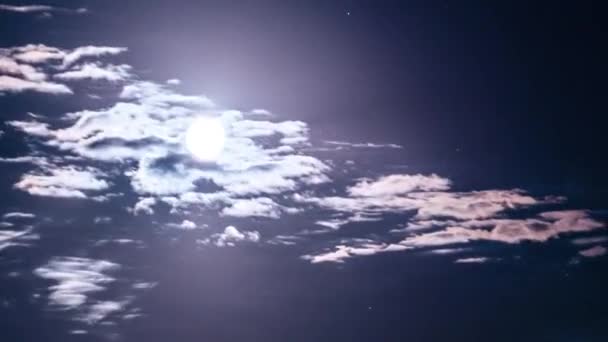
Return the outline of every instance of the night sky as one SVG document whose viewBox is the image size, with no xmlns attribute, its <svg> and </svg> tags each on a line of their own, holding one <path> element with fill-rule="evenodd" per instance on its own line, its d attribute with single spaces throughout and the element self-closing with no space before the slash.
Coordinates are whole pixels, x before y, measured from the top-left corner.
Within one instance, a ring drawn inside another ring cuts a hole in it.
<svg viewBox="0 0 608 342">
<path fill-rule="evenodd" d="M 608 192 L 606 148 L 606 15 L 599 2 L 491 1 L 86 1 L 2 2 L 0 12 L 0 341 L 536 341 L 608 341 Z"/>
</svg>

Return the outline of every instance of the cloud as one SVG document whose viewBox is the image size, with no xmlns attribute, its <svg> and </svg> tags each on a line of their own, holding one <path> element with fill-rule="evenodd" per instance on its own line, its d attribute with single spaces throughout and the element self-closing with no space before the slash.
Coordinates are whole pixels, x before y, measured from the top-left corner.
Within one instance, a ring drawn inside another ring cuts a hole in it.
<svg viewBox="0 0 608 342">
<path fill-rule="evenodd" d="M 95 46 L 91 45 L 78 47 L 74 49 L 63 49 L 42 44 L 28 44 L 28 45 L 13 47 L 0 50 L 0 55 L 5 59 L 38 65 L 46 63 L 46 66 L 50 66 L 59 70 L 65 69 L 85 58 L 98 57 L 121 54 L 127 51 L 127 48 L 122 47 L 102 46 Z M 12 63 L 9 61 L 0 61 L 0 66 L 6 63 Z"/>
<path fill-rule="evenodd" d="M 29 44 L 22 46 L 0 49 L 0 92 L 20 93 L 26 91 L 34 91 L 53 94 L 73 94 L 72 90 L 63 84 L 48 81 L 49 75 L 58 70 L 66 69 L 83 58 L 118 54 L 124 52 L 127 48 L 103 46 L 85 46 L 70 50 L 66 50 L 39 44 Z M 124 80 L 130 77 L 130 65 L 111 65 L 102 66 L 99 62 L 81 64 L 72 70 L 61 72 L 54 75 L 55 79 L 67 80 L 84 79 L 116 81 Z M 26 8 L 29 6 L 21 6 L 20 8 Z"/>
<path fill-rule="evenodd" d="M 140 198 L 133 208 L 132 211 L 135 215 L 137 215 L 141 213 L 145 214 L 150 215 L 154 214 L 153 206 L 156 205 L 157 201 L 155 198 L 151 197 L 142 197 L 144 198 Z"/>
<path fill-rule="evenodd" d="M 35 240 L 40 237 L 36 234 L 32 234 L 32 229 L 30 228 L 21 231 L 11 230 L 4 229 L 13 225 L 12 223 L 2 222 L 3 223 L 7 223 L 10 225 L 0 224 L 0 232 L 0 251 L 10 247 L 17 246 L 29 246 L 31 240 Z"/>
<path fill-rule="evenodd" d="M 527 241 L 543 242 L 565 233 L 591 231 L 603 227 L 603 224 L 589 217 L 587 211 L 577 210 L 545 212 L 532 219 L 497 219 L 464 221 L 460 225 L 429 233 L 411 236 L 404 239 L 400 243 L 407 246 L 417 247 L 436 246 L 460 243 L 464 243 L 475 240 L 495 241 L 512 244 Z"/>
<path fill-rule="evenodd" d="M 465 192 L 436 191 L 441 189 L 448 190 L 449 180 L 435 175 L 426 176 L 398 174 L 380 177 L 375 180 L 366 179 L 346 189 L 349 196 L 338 196 L 316 197 L 309 194 L 299 195 L 294 195 L 294 199 L 299 202 L 315 204 L 322 207 L 342 212 L 361 213 L 379 213 L 415 211 L 417 220 L 428 220 L 432 218 L 452 218 L 461 220 L 472 219 L 490 218 L 506 210 L 552 202 L 555 199 L 536 199 L 527 195 L 522 190 L 492 190 Z"/>
<path fill-rule="evenodd" d="M 326 220 L 319 220 L 315 222 L 315 224 L 335 230 L 339 229 L 343 226 L 350 223 L 357 222 L 370 222 L 381 221 L 383 217 L 375 216 L 367 216 L 357 213 L 349 217 L 343 218 L 334 218 Z M 316 232 L 321 232 L 319 231 L 313 231 Z"/>
<path fill-rule="evenodd" d="M 393 243 L 377 242 L 369 239 L 364 245 L 357 242 L 353 245 L 339 244 L 332 250 L 316 254 L 305 255 L 303 258 L 313 263 L 326 262 L 342 262 L 346 259 L 355 256 L 372 255 L 388 251 L 397 251 L 415 248 L 442 246 L 456 244 L 463 244 L 478 240 L 498 242 L 512 244 L 528 241 L 543 242 L 565 233 L 591 231 L 603 227 L 601 223 L 590 218 L 585 211 L 570 210 L 564 211 L 542 212 L 534 219 L 496 219 L 463 221 L 460 226 L 447 228 L 429 233 L 410 236 L 400 241 Z"/>
<path fill-rule="evenodd" d="M 100 321 L 109 315 L 116 312 L 122 311 L 128 303 L 128 301 L 101 301 L 91 305 L 88 309 L 89 311 L 82 316 L 82 320 L 91 324 Z"/>
<path fill-rule="evenodd" d="M 49 129 L 48 124 L 34 121 L 27 122 L 25 121 L 8 121 L 7 124 L 30 135 L 42 137 L 46 137 L 52 134 Z M 33 158 L 30 156 L 24 156 L 23 159 L 28 158 Z"/>
<path fill-rule="evenodd" d="M 94 218 L 93 222 L 96 224 L 107 224 L 112 222 L 112 218 L 108 216 L 98 216 Z"/>
<path fill-rule="evenodd" d="M 343 263 L 346 259 L 359 256 L 368 256 L 386 252 L 393 252 L 406 250 L 411 248 L 406 246 L 397 244 L 376 243 L 372 242 L 365 242 L 365 243 L 352 246 L 344 245 L 337 245 L 334 250 L 332 250 L 316 254 L 310 254 L 302 256 L 301 258 L 314 264 L 327 262 L 338 263 Z"/>
<path fill-rule="evenodd" d="M 442 255 L 459 253 L 464 252 L 470 250 L 466 248 L 440 248 L 438 249 L 434 249 L 429 251 L 429 253 L 433 254 Z"/>
<path fill-rule="evenodd" d="M 347 189 L 348 195 L 359 197 L 381 197 L 392 196 L 409 193 L 415 191 L 437 191 L 449 189 L 450 183 L 448 179 L 440 177 L 434 174 L 428 176 L 417 174 L 418 175 L 397 174 L 381 177 L 375 180 L 365 179 L 352 186 Z"/>
<path fill-rule="evenodd" d="M 61 60 L 65 57 L 66 53 L 65 51 L 55 47 L 50 47 L 43 44 L 29 44 L 24 46 L 13 48 L 11 57 L 19 61 L 31 64 L 37 64 L 44 63 L 57 60 Z"/>
<path fill-rule="evenodd" d="M 246 215 L 247 210 L 254 210 L 252 215 L 275 217 L 281 212 L 293 212 L 294 209 L 271 203 L 266 199 L 256 203 L 244 196 L 277 194 L 296 190 L 302 186 L 319 184 L 330 181 L 326 174 L 331 168 L 317 158 L 299 153 L 292 147 L 307 143 L 308 129 L 305 123 L 298 121 L 281 121 L 253 120 L 241 111 L 218 109 L 214 103 L 204 96 L 179 94 L 161 85 L 150 82 L 138 81 L 125 85 L 120 95 L 121 101 L 108 108 L 97 110 L 87 110 L 67 114 L 61 128 L 56 128 L 39 121 L 10 123 L 27 134 L 44 138 L 43 144 L 73 153 L 89 161 L 115 162 L 118 168 L 127 163 L 136 167 L 123 170 L 135 191 L 143 197 L 165 198 L 175 208 L 199 204 L 225 206 L 224 215 L 241 216 Z M 201 116 L 218 116 L 226 128 L 227 135 L 224 152 L 215 163 L 203 164 L 194 159 L 183 146 L 184 134 L 191 123 Z M 219 190 L 216 194 L 201 195 L 195 196 L 201 182 L 212 184 Z"/>
<path fill-rule="evenodd" d="M 396 144 L 389 144 L 365 143 L 354 143 L 342 141 L 327 140 L 323 143 L 330 145 L 338 146 L 338 148 L 348 147 L 355 148 L 392 148 L 399 149 L 403 148 L 403 146 Z"/>
<path fill-rule="evenodd" d="M 448 217 L 463 220 L 489 218 L 508 209 L 515 209 L 515 208 L 547 203 L 547 200 L 539 200 L 527 195 L 522 190 L 488 190 L 484 191 L 460 192 L 439 192 L 419 193 L 411 194 L 410 197 L 414 200 L 419 202 L 420 206 L 415 217 L 421 219 L 426 219 L 442 217 Z"/>
<path fill-rule="evenodd" d="M 41 5 L 34 5 L 16 6 L 10 5 L 0 4 L 0 10 L 16 12 L 23 13 L 38 12 L 51 11 L 55 8 L 51 6 Z"/>
<path fill-rule="evenodd" d="M 22 176 L 19 182 L 14 185 L 15 188 L 25 191 L 32 195 L 53 197 L 76 198 L 90 198 L 85 192 L 105 190 L 109 187 L 109 182 L 99 178 L 102 174 L 97 170 L 91 168 L 81 169 L 70 166 L 66 167 L 60 167 L 50 168 L 40 173 L 28 173 Z"/>
<path fill-rule="evenodd" d="M 258 109 L 252 109 L 250 113 L 254 115 L 267 116 L 271 116 L 272 114 L 271 112 L 265 109 L 261 109 L 257 108 Z"/>
<path fill-rule="evenodd" d="M 131 77 L 130 71 L 131 67 L 125 64 L 119 65 L 114 65 L 110 64 L 104 66 L 99 63 L 87 63 L 77 67 L 74 69 L 57 74 L 53 77 L 63 80 L 81 80 L 85 79 L 96 80 L 104 80 L 112 82 L 123 81 L 130 77 Z"/>
<path fill-rule="evenodd" d="M 461 258 L 456 260 L 455 263 L 485 263 L 489 261 L 490 259 L 491 258 L 483 257 L 470 257 L 468 258 Z"/>
<path fill-rule="evenodd" d="M 214 234 L 208 239 L 203 240 L 199 240 L 200 243 L 205 244 L 213 244 L 219 247 L 233 247 L 236 243 L 241 242 L 257 242 L 260 240 L 260 236 L 259 232 L 255 231 L 239 231 L 236 227 L 232 226 L 227 226 L 222 233 L 218 233 Z"/>
<path fill-rule="evenodd" d="M 38 69 L 30 65 L 20 63 L 12 57 L 6 55 L 8 51 L 0 51 L 0 92 L 6 92 L 17 93 L 27 91 L 35 91 L 54 94 L 71 94 L 72 92 L 69 88 L 62 84 L 46 81 L 47 75 Z"/>
<path fill-rule="evenodd" d="M 197 225 L 192 221 L 188 220 L 184 220 L 180 223 L 178 224 L 172 223 L 167 225 L 174 228 L 176 228 L 186 230 L 192 230 L 197 229 Z"/>
<path fill-rule="evenodd" d="M 49 164 L 48 160 L 44 157 L 36 156 L 20 156 L 18 157 L 0 157 L 0 162 L 7 163 L 29 163 L 42 167 L 49 165 Z"/>
<path fill-rule="evenodd" d="M 543 242 L 566 233 L 591 231 L 603 227 L 602 223 L 591 218 L 585 210 L 567 210 L 542 212 L 532 218 L 510 219 L 499 217 L 517 209 L 544 204 L 554 204 L 562 202 L 562 198 L 551 197 L 540 199 L 535 198 L 518 189 L 508 190 L 491 190 L 464 192 L 449 192 L 450 181 L 435 175 L 430 176 L 418 175 L 389 175 L 374 179 L 365 179 L 352 186 L 346 188 L 346 196 L 316 197 L 309 193 L 301 195 L 293 195 L 297 202 L 315 204 L 323 208 L 365 217 L 370 215 L 386 213 L 403 214 L 409 212 L 411 217 L 405 229 L 392 229 L 392 233 L 407 234 L 402 240 L 390 243 L 383 241 L 371 240 L 368 246 L 355 245 L 341 244 L 326 252 L 304 256 L 308 260 L 319 262 L 326 261 L 340 262 L 354 255 L 372 255 L 384 251 L 385 246 L 400 246 L 404 249 L 441 246 L 456 244 L 465 244 L 475 241 L 490 241 L 513 244 L 525 241 Z M 316 223 L 335 230 L 350 221 L 347 219 L 337 217 L 327 220 L 320 220 Z M 418 230 L 432 230 L 430 233 L 410 234 Z"/>
<path fill-rule="evenodd" d="M 607 253 L 607 249 L 605 247 L 601 246 L 598 245 L 584 250 L 579 251 L 579 254 L 583 256 L 584 257 L 590 258 L 602 256 L 606 254 Z"/>
<path fill-rule="evenodd" d="M 291 246 L 296 244 L 303 239 L 302 237 L 293 235 L 278 235 L 273 238 L 267 241 L 268 243 L 272 245 L 276 245 Z"/>
<path fill-rule="evenodd" d="M 120 269 L 120 265 L 109 261 L 74 257 L 55 257 L 43 266 L 35 269 L 34 274 L 44 279 L 53 281 L 57 284 L 49 286 L 49 304 L 66 309 L 73 310 L 78 309 L 81 313 L 77 319 L 90 323 L 95 323 L 103 319 L 108 315 L 123 308 L 126 303 L 122 303 L 109 301 L 95 301 L 90 298 L 93 294 L 107 290 L 106 286 L 116 280 L 107 273 L 115 272 Z"/>
<path fill-rule="evenodd" d="M 12 5 L 0 4 L 0 11 L 6 11 L 18 13 L 43 13 L 56 12 L 69 13 L 82 14 L 87 13 L 87 8 L 70 9 L 61 7 L 50 6 L 46 5 L 26 5 L 18 6 Z"/>
<path fill-rule="evenodd" d="M 19 63 L 12 58 L 5 56 L 0 56 L 0 73 L 10 75 L 14 78 L 19 77 L 25 80 L 35 82 L 40 82 L 46 80 L 46 75 L 34 67 L 30 65 L 24 64 Z"/>
<path fill-rule="evenodd" d="M 35 91 L 44 93 L 57 94 L 72 94 L 72 92 L 66 85 L 51 82 L 47 82 L 43 81 L 37 82 L 26 80 L 21 79 L 10 76 L 0 75 L 0 92 L 5 92 L 18 93 L 26 91 Z"/>
<path fill-rule="evenodd" d="M 88 46 L 79 47 L 67 53 L 65 56 L 61 67 L 65 69 L 81 59 L 89 57 L 97 57 L 105 55 L 114 55 L 122 53 L 127 51 L 127 48 L 123 47 L 97 46 L 92 46 L 90 45 Z"/>
<path fill-rule="evenodd" d="M 169 79 L 165 82 L 169 85 L 177 85 L 181 84 L 181 81 L 179 79 L 173 78 L 171 79 Z"/>
<path fill-rule="evenodd" d="M 586 245 L 591 244 L 602 243 L 608 241 L 608 236 L 596 236 L 592 237 L 585 237 L 573 239 L 571 242 L 576 245 Z"/>
<path fill-rule="evenodd" d="M 251 216 L 274 218 L 279 218 L 282 211 L 294 211 L 293 209 L 285 208 L 281 206 L 268 197 L 256 197 L 258 198 L 242 199 L 236 199 L 231 201 L 231 205 L 223 209 L 221 213 L 226 216 L 245 217 L 253 217 Z"/>
<path fill-rule="evenodd" d="M 37 216 L 36 215 L 32 213 L 20 212 L 8 212 L 10 213 L 5 213 L 3 216 L 4 219 L 29 219 L 34 218 Z"/>
</svg>

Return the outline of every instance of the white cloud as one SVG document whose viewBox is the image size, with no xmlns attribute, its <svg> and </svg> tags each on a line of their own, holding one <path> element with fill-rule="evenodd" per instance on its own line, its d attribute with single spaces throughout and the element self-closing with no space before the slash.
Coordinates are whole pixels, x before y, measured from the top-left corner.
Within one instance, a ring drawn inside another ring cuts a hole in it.
<svg viewBox="0 0 608 342">
<path fill-rule="evenodd" d="M 340 229 L 344 225 L 355 222 L 372 222 L 381 221 L 383 217 L 377 216 L 366 216 L 359 213 L 354 214 L 356 215 L 349 216 L 345 218 L 334 218 L 326 220 L 319 220 L 315 222 L 315 224 L 335 230 Z"/>
<path fill-rule="evenodd" d="M 272 113 L 269 111 L 265 109 L 261 109 L 257 108 L 258 109 L 252 109 L 250 113 L 254 115 L 267 116 L 272 116 Z"/>
<path fill-rule="evenodd" d="M 50 287 L 51 292 L 49 299 L 52 304 L 73 308 L 83 305 L 87 299 L 87 295 L 91 292 L 95 292 L 104 290 L 103 284 L 113 282 L 115 279 L 104 274 L 104 272 L 118 269 L 119 265 L 107 261 L 82 258 L 68 257 L 55 258 L 45 265 L 36 269 L 34 273 L 40 277 L 56 281 L 58 284 Z"/>
<path fill-rule="evenodd" d="M 0 54 L 5 58 L 31 64 L 52 63 L 60 63 L 58 64 L 49 64 L 57 69 L 65 69 L 77 62 L 85 58 L 98 57 L 109 55 L 115 55 L 126 52 L 127 48 L 122 47 L 100 46 L 82 46 L 71 50 L 48 46 L 41 44 L 28 44 L 28 45 L 13 47 L 6 49 L 1 49 Z M 0 61 L 0 67 L 4 63 Z"/>
<path fill-rule="evenodd" d="M 43 13 L 56 12 L 71 13 L 82 14 L 87 12 L 86 8 L 71 9 L 60 7 L 51 6 L 45 5 L 26 5 L 18 6 L 12 5 L 0 4 L 0 11 L 6 11 L 20 13 Z"/>
<path fill-rule="evenodd" d="M 471 257 L 467 258 L 461 258 L 456 260 L 455 263 L 484 263 L 489 261 L 490 259 L 486 257 Z"/>
<path fill-rule="evenodd" d="M 54 9 L 54 7 L 45 5 L 29 5 L 19 6 L 0 4 L 0 10 L 4 10 L 7 11 L 24 13 L 37 12 L 50 11 Z"/>
<path fill-rule="evenodd" d="M 256 197 L 258 198 L 244 199 L 237 199 L 233 200 L 230 206 L 226 207 L 221 211 L 222 215 L 240 217 L 249 217 L 253 216 L 275 218 L 279 218 L 282 211 L 283 211 L 283 207 L 279 205 L 270 198 L 266 197 Z"/>
<path fill-rule="evenodd" d="M 314 264 L 315 263 L 333 262 L 334 263 L 343 263 L 345 259 L 360 256 L 368 256 L 380 253 L 402 251 L 411 248 L 406 246 L 397 244 L 392 244 L 368 242 L 367 243 L 359 244 L 353 246 L 341 245 L 337 245 L 333 251 L 332 250 L 316 254 L 311 254 L 302 256 L 302 259 L 307 260 Z"/>
<path fill-rule="evenodd" d="M 421 203 L 416 216 L 419 219 L 429 219 L 435 217 L 448 217 L 462 220 L 488 218 L 492 217 L 499 213 L 509 209 L 545 203 L 547 201 L 535 199 L 519 190 L 487 190 L 485 191 L 459 192 L 439 192 L 417 193 L 409 195 L 412 199 Z"/>
<path fill-rule="evenodd" d="M 20 156 L 18 157 L 0 157 L 0 162 L 7 163 L 29 163 L 42 167 L 46 166 L 49 164 L 47 159 L 45 157 L 35 156 Z"/>
<path fill-rule="evenodd" d="M 348 147 L 355 148 L 392 148 L 399 149 L 403 148 L 403 146 L 396 144 L 389 144 L 365 143 L 354 143 L 342 141 L 327 140 L 323 142 L 330 145 L 334 145 L 339 147 L 338 148 Z"/>
<path fill-rule="evenodd" d="M 52 135 L 52 133 L 49 129 L 48 124 L 35 121 L 28 121 L 30 122 L 22 121 L 10 121 L 6 123 L 28 134 L 36 136 L 45 137 Z M 33 157 L 28 156 L 27 156 L 21 158 L 31 158 Z"/>
<path fill-rule="evenodd" d="M 232 226 L 227 226 L 222 233 L 217 233 L 212 235 L 209 239 L 203 240 L 198 241 L 204 244 L 208 244 L 210 243 L 220 247 L 230 247 L 235 246 L 236 243 L 241 242 L 257 242 L 260 240 L 260 236 L 259 232 L 255 231 L 239 231 L 236 227 Z"/>
<path fill-rule="evenodd" d="M 109 187 L 109 183 L 104 180 L 99 178 L 100 172 L 92 168 L 84 169 L 80 169 L 68 166 L 69 167 L 60 167 L 50 168 L 41 173 L 28 173 L 22 176 L 20 181 L 15 184 L 15 188 L 25 191 L 33 195 L 55 197 L 88 198 L 85 192 L 105 190 Z"/>
<path fill-rule="evenodd" d="M 14 126 L 29 134 L 45 138 L 44 144 L 72 152 L 88 160 L 101 160 L 111 162 L 135 161 L 136 168 L 125 170 L 125 175 L 130 178 L 133 189 L 142 196 L 171 199 L 173 207 L 198 204 L 181 197 L 186 194 L 196 193 L 198 181 L 206 181 L 215 184 L 222 190 L 215 195 L 214 205 L 228 206 L 223 214 L 241 216 L 252 202 L 242 201 L 242 196 L 276 194 L 297 189 L 305 185 L 312 185 L 330 181 L 326 174 L 330 170 L 329 166 L 316 158 L 298 153 L 290 145 L 295 143 L 299 144 L 308 139 L 308 130 L 305 123 L 298 121 L 275 122 L 245 119 L 242 112 L 231 110 L 218 110 L 210 100 L 201 96 L 182 95 L 153 82 L 135 82 L 124 87 L 120 97 L 129 102 L 120 102 L 109 108 L 93 111 L 87 110 L 66 115 L 65 119 L 74 123 L 70 126 L 56 129 L 41 122 L 11 122 Z M 219 116 L 227 131 L 225 150 L 214 165 L 204 165 L 193 159 L 183 145 L 184 134 L 190 124 L 202 115 Z M 276 217 L 278 207 L 266 201 L 258 204 L 257 214 Z M 280 207 L 281 211 L 294 212 L 291 208 Z M 276 139 L 272 145 L 267 142 L 269 138 Z"/>
<path fill-rule="evenodd" d="M 47 78 L 46 74 L 40 71 L 34 67 L 30 65 L 25 64 L 21 64 L 16 61 L 10 57 L 0 55 L 0 73 L 10 75 L 14 78 L 22 79 L 25 81 L 38 82 L 42 82 Z"/>
<path fill-rule="evenodd" d="M 607 253 L 607 249 L 605 247 L 601 246 L 598 245 L 584 250 L 579 251 L 579 254 L 585 257 L 591 258 L 605 255 Z"/>
<path fill-rule="evenodd" d="M 111 313 L 121 309 L 125 303 L 119 306 L 110 303 L 119 303 L 106 301 L 94 301 L 89 297 L 93 294 L 104 291 L 107 285 L 116 280 L 107 273 L 118 271 L 120 265 L 108 261 L 74 257 L 55 257 L 45 265 L 36 269 L 33 273 L 42 278 L 53 281 L 57 284 L 49 286 L 50 293 L 48 300 L 51 305 L 73 310 L 78 309 L 84 313 L 77 318 L 89 323 L 95 323 L 101 320 Z"/>
<path fill-rule="evenodd" d="M 101 301 L 91 305 L 88 309 L 87 313 L 81 319 L 90 324 L 100 321 L 109 315 L 116 312 L 122 311 L 128 303 L 128 301 Z"/>
<path fill-rule="evenodd" d="M 119 65 L 114 65 L 110 64 L 106 65 L 102 65 L 99 63 L 87 63 L 77 67 L 74 69 L 57 74 L 54 75 L 55 78 L 66 80 L 80 80 L 84 79 L 99 80 L 104 80 L 112 82 L 123 81 L 131 77 L 130 71 L 131 67 L 125 64 Z"/>
<path fill-rule="evenodd" d="M 114 55 L 122 53 L 127 51 L 127 48 L 121 47 L 99 46 L 83 46 L 75 49 L 66 54 L 63 60 L 62 68 L 66 68 L 78 61 L 84 58 L 91 57 L 97 57 L 105 55 Z"/>
<path fill-rule="evenodd" d="M 184 220 L 179 224 L 174 224 L 176 223 L 167 224 L 171 227 L 186 230 L 192 230 L 197 229 L 197 224 L 192 221 L 188 220 Z"/>
<path fill-rule="evenodd" d="M 8 225 L 0 225 L 1 229 L 0 230 L 0 251 L 7 248 L 15 246 L 29 246 L 31 240 L 35 240 L 40 237 L 36 234 L 32 234 L 32 229 L 30 228 L 20 231 L 10 230 L 4 229 L 14 224 L 10 223 Z"/>
<path fill-rule="evenodd" d="M 169 79 L 165 82 L 169 85 L 177 85 L 181 84 L 181 81 L 179 79 L 173 78 L 171 79 Z"/>
<path fill-rule="evenodd" d="M 48 81 L 49 76 L 44 71 L 51 73 L 56 70 L 66 68 L 83 58 L 117 54 L 126 51 L 126 48 L 99 46 L 89 46 L 79 47 L 71 51 L 48 46 L 41 44 L 30 44 L 23 46 L 0 49 L 0 92 L 20 93 L 26 91 L 33 91 L 54 94 L 73 94 L 72 90 L 63 84 Z M 98 63 L 87 63 L 72 70 L 63 72 L 55 75 L 56 79 L 72 80 L 77 79 L 105 79 L 111 81 L 123 80 L 130 77 L 130 67 L 126 65 L 111 65 L 103 66 Z M 29 6 L 20 6 L 24 8 Z"/>
<path fill-rule="evenodd" d="M 107 224 L 112 222 L 112 218 L 108 216 L 99 216 L 95 217 L 94 220 L 93 220 L 95 224 Z"/>
<path fill-rule="evenodd" d="M 154 214 L 153 206 L 156 205 L 157 201 L 155 198 L 151 197 L 144 197 L 139 199 L 139 200 L 135 205 L 132 211 L 135 215 L 137 215 L 141 213 L 145 214 L 150 215 Z"/>
<path fill-rule="evenodd" d="M 27 91 L 35 91 L 44 93 L 57 94 L 72 94 L 72 91 L 65 85 L 56 83 L 43 81 L 37 82 L 22 79 L 10 76 L 0 75 L 0 92 L 6 92 L 17 93 Z"/>
<path fill-rule="evenodd" d="M 296 244 L 303 239 L 301 238 L 303 237 L 292 235 L 278 235 L 273 238 L 267 241 L 269 244 L 276 245 L 291 246 Z"/>
<path fill-rule="evenodd" d="M 418 175 L 396 174 L 381 177 L 375 180 L 364 179 L 353 186 L 348 188 L 347 191 L 351 196 L 364 197 L 380 197 L 400 195 L 416 191 L 434 191 L 449 190 L 450 182 L 447 178 L 440 177 L 434 174 L 428 176 L 417 174 Z"/>
<path fill-rule="evenodd" d="M 442 255 L 459 253 L 464 252 L 470 250 L 466 248 L 440 248 L 438 249 L 434 249 L 429 251 L 429 253 L 434 254 Z"/>
<path fill-rule="evenodd" d="M 15 48 L 13 50 L 12 58 L 13 58 L 22 62 L 33 64 L 45 63 L 50 61 L 61 60 L 66 56 L 66 52 L 62 50 L 55 47 L 51 47 L 41 44 L 29 44 L 24 46 Z"/>
<path fill-rule="evenodd" d="M 37 216 L 36 215 L 32 213 L 20 212 L 8 212 L 10 213 L 5 213 L 3 216 L 4 219 L 16 219 L 14 218 L 21 219 L 27 219 L 34 218 Z"/>
</svg>

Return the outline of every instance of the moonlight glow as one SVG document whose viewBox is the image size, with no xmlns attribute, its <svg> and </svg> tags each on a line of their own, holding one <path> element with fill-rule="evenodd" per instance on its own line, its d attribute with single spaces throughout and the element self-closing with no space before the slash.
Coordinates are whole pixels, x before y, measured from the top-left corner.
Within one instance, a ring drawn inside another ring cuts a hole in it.
<svg viewBox="0 0 608 342">
<path fill-rule="evenodd" d="M 200 160 L 205 161 L 214 161 L 218 159 L 223 149 L 225 141 L 225 131 L 221 120 L 217 118 L 201 118 L 194 121 L 188 129 L 186 133 L 185 144 L 190 153 Z"/>
</svg>

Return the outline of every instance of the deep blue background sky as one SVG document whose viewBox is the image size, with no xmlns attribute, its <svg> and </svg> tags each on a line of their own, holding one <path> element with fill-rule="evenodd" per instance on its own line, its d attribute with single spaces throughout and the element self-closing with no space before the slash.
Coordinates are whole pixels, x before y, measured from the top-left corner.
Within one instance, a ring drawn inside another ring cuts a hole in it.
<svg viewBox="0 0 608 342">
<path fill-rule="evenodd" d="M 63 7 L 88 7 L 92 12 L 85 16 L 64 16 L 46 20 L 0 13 L 0 46 L 11 46 L 37 42 L 68 48 L 90 44 L 130 47 L 124 58 L 146 79 L 180 78 L 186 93 L 203 93 L 230 108 L 267 108 L 285 117 L 309 122 L 313 138 L 398 143 L 405 147 L 392 161 L 401 160 L 416 172 L 438 172 L 466 187 L 521 187 L 535 191 L 567 195 L 576 206 L 599 210 L 608 206 L 606 143 L 606 15 L 597 2 L 501 1 L 278 1 L 274 2 L 184 1 L 56 1 Z M 165 272 L 161 270 L 214 269 L 205 259 L 170 250 L 162 256 L 149 276 L 164 284 L 141 306 L 159 314 L 133 324 L 125 334 L 133 340 L 190 341 L 204 335 L 207 341 L 438 341 L 604 341 L 608 336 L 606 260 L 570 266 L 558 247 L 550 252 L 526 244 L 516 247 L 527 262 L 470 267 L 452 264 L 448 259 L 384 255 L 371 259 L 356 260 L 339 269 L 314 266 L 298 261 L 299 250 L 250 251 L 247 258 L 239 258 L 235 251 L 215 251 L 207 258 L 229 260 L 213 279 L 191 271 Z M 3 319 L 11 341 L 45 340 L 63 327 L 50 324 L 28 307 L 19 315 Z M 29 103 L 25 94 L 10 99 L 0 98 L 3 115 L 11 116 L 40 107 L 61 113 L 79 108 L 79 104 Z M 27 289 L 16 287 L 4 290 L 26 295 Z M 159 256 L 137 254 L 142 262 Z M 191 298 L 191 288 L 200 288 L 199 297 Z"/>
</svg>

